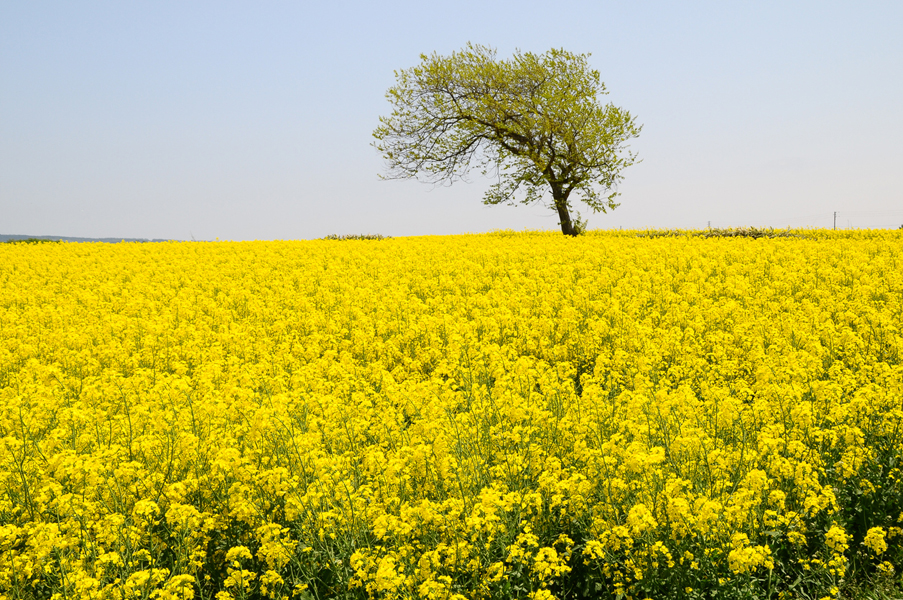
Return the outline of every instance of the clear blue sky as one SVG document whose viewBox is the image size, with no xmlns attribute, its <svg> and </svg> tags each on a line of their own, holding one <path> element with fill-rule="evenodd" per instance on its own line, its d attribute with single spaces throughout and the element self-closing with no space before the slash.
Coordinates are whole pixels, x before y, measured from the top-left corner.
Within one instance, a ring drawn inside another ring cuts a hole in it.
<svg viewBox="0 0 903 600">
<path fill-rule="evenodd" d="M 370 145 L 378 117 L 390 110 L 383 94 L 394 82 L 393 70 L 414 66 L 422 53 L 448 54 L 470 41 L 496 47 L 502 57 L 517 49 L 542 53 L 553 46 L 588 54 L 610 90 L 609 100 L 635 114 L 645 130 L 632 145 L 644 162 L 625 171 L 620 207 L 606 215 L 590 215 L 590 227 L 830 226 L 837 210 L 839 227 L 900 227 L 903 216 L 903 1 L 669 2 L 496 2 L 491 0 L 446 2 L 56 2 L 0 0 L 0 234 L 197 239 L 305 239 L 333 233 L 379 233 L 392 236 L 477 232 L 500 228 L 556 228 L 556 214 L 542 207 L 485 207 L 480 201 L 486 181 L 435 189 L 414 181 L 379 181 L 382 159 Z"/>
</svg>

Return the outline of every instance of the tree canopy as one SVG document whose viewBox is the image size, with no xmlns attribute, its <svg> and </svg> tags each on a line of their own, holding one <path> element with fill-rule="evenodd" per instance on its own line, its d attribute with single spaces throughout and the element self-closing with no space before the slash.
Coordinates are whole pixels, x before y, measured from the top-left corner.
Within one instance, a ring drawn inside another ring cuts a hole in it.
<svg viewBox="0 0 903 600">
<path fill-rule="evenodd" d="M 483 197 L 484 204 L 510 204 L 543 202 L 558 212 L 562 233 L 575 236 L 579 229 L 571 219 L 572 199 L 578 197 L 595 212 L 605 212 L 618 206 L 615 200 L 623 169 L 638 161 L 626 143 L 639 135 L 641 128 L 627 111 L 598 99 L 608 93 L 599 73 L 588 66 L 588 54 L 574 54 L 559 48 L 540 54 L 516 51 L 510 60 L 498 60 L 494 48 L 469 43 L 463 50 L 444 57 L 437 54 L 421 55 L 420 65 L 395 72 L 396 83 L 386 94 L 393 110 L 374 131 L 375 145 L 387 161 L 385 179 L 413 178 L 432 183 L 450 183 L 467 177 L 472 168 L 496 180 Z"/>
</svg>

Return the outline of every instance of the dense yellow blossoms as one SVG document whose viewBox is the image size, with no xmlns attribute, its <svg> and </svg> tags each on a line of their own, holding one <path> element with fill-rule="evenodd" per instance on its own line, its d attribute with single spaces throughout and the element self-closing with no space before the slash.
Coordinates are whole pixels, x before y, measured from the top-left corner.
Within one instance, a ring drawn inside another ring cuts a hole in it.
<svg viewBox="0 0 903 600">
<path fill-rule="evenodd" d="M 597 232 L 575 239 L 544 233 L 311 242 L 0 245 L 0 598 L 425 598 L 439 600 L 471 598 L 683 597 L 830 596 L 857 572 L 897 576 L 903 566 L 903 333 L 903 232 L 815 233 L 804 238 L 720 239 L 638 237 L 637 232 Z"/>
</svg>

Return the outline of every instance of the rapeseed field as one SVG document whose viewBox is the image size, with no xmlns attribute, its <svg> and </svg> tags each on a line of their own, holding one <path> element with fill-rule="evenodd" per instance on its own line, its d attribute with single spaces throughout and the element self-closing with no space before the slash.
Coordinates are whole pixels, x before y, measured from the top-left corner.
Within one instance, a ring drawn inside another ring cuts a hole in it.
<svg viewBox="0 0 903 600">
<path fill-rule="evenodd" d="M 593 232 L 575 239 L 543 232 L 348 241 L 0 245 L 0 599 L 188 599 L 301 598 L 460 599 L 837 598 L 851 582 L 898 581 L 903 564 L 903 231 L 807 231 L 780 238 L 711 238 L 638 232 Z"/>
</svg>

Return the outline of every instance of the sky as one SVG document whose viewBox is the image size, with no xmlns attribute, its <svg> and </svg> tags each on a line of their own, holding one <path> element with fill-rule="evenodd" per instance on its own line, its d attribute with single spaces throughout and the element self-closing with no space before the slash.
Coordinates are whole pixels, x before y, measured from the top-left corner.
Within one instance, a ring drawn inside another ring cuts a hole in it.
<svg viewBox="0 0 903 600">
<path fill-rule="evenodd" d="M 588 54 L 610 93 L 603 99 L 631 112 L 644 129 L 630 145 L 643 161 L 623 171 L 618 208 L 605 214 L 582 210 L 591 228 L 834 227 L 849 228 L 903 226 L 903 9 L 901 1 L 558 1 L 355 2 L 253 2 L 211 1 L 57 2 L 0 0 L 0 234 L 222 240 L 314 239 L 330 234 L 439 235 L 509 229 L 557 229 L 557 214 L 544 206 L 484 206 L 480 199 L 489 182 L 479 176 L 441 188 L 414 181 L 380 181 L 386 163 L 372 144 L 372 131 L 391 110 L 384 93 L 395 83 L 395 71 L 417 65 L 422 53 L 448 55 L 471 42 L 495 47 L 501 59 L 518 50 L 541 53 L 553 48 Z"/>
</svg>

